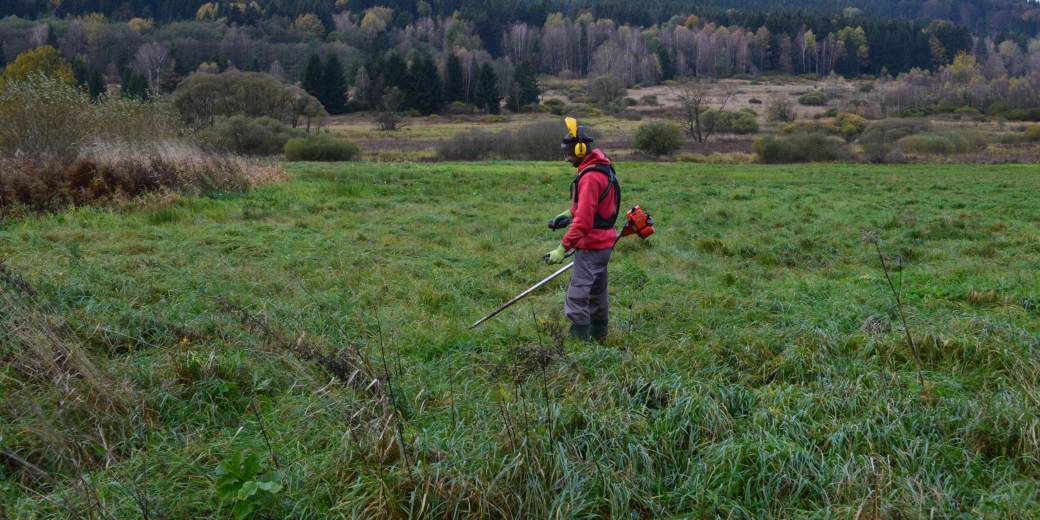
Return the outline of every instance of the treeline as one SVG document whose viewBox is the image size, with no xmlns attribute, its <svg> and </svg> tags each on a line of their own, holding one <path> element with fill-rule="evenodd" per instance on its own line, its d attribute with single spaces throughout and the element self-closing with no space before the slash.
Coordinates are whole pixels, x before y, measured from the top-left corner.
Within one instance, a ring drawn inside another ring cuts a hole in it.
<svg viewBox="0 0 1040 520">
<path fill-rule="evenodd" d="M 1003 33 L 1028 37 L 1036 35 L 1040 28 L 1040 7 L 1026 0 L 951 0 L 924 2 L 917 0 L 729 0 L 647 0 L 636 2 L 625 0 L 535 0 L 520 2 L 509 0 L 256 0 L 252 1 L 162 0 L 8 0 L 4 14 L 35 18 L 48 15 L 63 17 L 97 13 L 123 20 L 138 16 L 164 22 L 193 19 L 201 8 L 209 4 L 245 23 L 252 23 L 261 18 L 277 16 L 293 18 L 309 13 L 315 14 L 331 28 L 332 15 L 343 10 L 359 11 L 378 6 L 390 7 L 397 13 L 395 23 L 399 28 L 425 16 L 450 16 L 456 12 L 475 23 L 478 34 L 490 41 L 507 26 L 516 21 L 540 25 L 550 13 L 560 12 L 571 18 L 590 11 L 598 18 L 609 18 L 623 24 L 648 26 L 665 22 L 676 14 L 693 13 L 706 17 L 730 12 L 759 13 L 794 11 L 831 15 L 852 9 L 886 19 L 947 20 L 987 34 Z"/>
<path fill-rule="evenodd" d="M 240 3 L 212 2 L 199 4 L 190 20 L 161 23 L 152 18 L 133 16 L 126 20 L 112 9 L 127 2 L 67 0 L 47 2 L 54 13 L 69 15 L 89 8 L 116 14 L 30 20 L 12 17 L 0 20 L 0 65 L 33 48 L 52 46 L 71 64 L 77 80 L 95 95 L 117 87 L 136 97 L 174 90 L 190 74 L 240 71 L 269 73 L 289 84 L 298 83 L 330 113 L 378 109 L 435 113 L 457 102 L 496 112 L 503 98 L 511 109 L 520 110 L 538 100 L 537 73 L 570 78 L 614 77 L 627 87 L 653 84 L 679 77 L 733 77 L 772 72 L 821 75 L 896 75 L 914 70 L 937 70 L 965 53 L 985 64 L 993 53 L 1004 62 L 1008 76 L 1022 75 L 1040 66 L 1040 51 L 1028 40 L 1003 36 L 974 36 L 968 28 L 946 21 L 921 22 L 870 17 L 851 9 L 836 16 L 787 12 L 765 14 L 733 11 L 709 16 L 673 15 L 663 22 L 647 26 L 623 24 L 612 18 L 600 18 L 570 2 L 528 2 L 522 7 L 466 16 L 466 3 L 450 17 L 437 14 L 451 3 L 437 2 L 375 6 L 351 12 L 347 7 L 364 7 L 364 2 L 273 1 Z M 516 13 L 490 40 L 480 33 L 487 16 Z M 139 0 L 129 14 L 146 15 L 164 7 L 148 0 Z M 303 9 L 314 8 L 294 17 L 270 14 Z M 540 17 L 546 4 L 564 9 Z M 610 2 L 601 2 L 596 9 L 612 9 Z M 394 94 L 386 104 L 385 94 L 392 90 Z"/>
</svg>

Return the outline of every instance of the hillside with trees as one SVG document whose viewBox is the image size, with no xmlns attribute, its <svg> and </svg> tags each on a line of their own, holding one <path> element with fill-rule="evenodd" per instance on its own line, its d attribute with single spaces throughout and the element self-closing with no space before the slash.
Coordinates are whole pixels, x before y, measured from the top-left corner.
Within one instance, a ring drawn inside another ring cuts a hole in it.
<svg viewBox="0 0 1040 520">
<path fill-rule="evenodd" d="M 2 14 L 14 15 L 0 20 L 0 65 L 43 45 L 56 49 L 73 70 L 75 79 L 94 95 L 114 88 L 138 97 L 172 92 L 191 75 L 236 70 L 269 74 L 288 84 L 298 84 L 331 114 L 380 108 L 385 90 L 397 89 L 402 93 L 401 109 L 435 114 L 455 102 L 486 107 L 491 96 L 503 100 L 516 112 L 537 101 L 535 74 L 572 78 L 616 77 L 627 87 L 656 84 L 678 77 L 740 77 L 771 73 L 858 76 L 894 76 L 916 70 L 927 72 L 951 64 L 959 54 L 969 54 L 986 67 L 1005 69 L 1010 76 L 1026 75 L 1040 64 L 1040 46 L 1035 39 L 1040 12 L 1032 3 L 990 0 L 942 4 L 956 13 L 897 2 L 852 1 L 841 11 L 816 1 L 789 2 L 782 11 L 769 2 L 753 2 L 737 12 L 727 0 L 698 5 L 681 1 L 641 2 L 637 10 L 615 1 L 541 1 L 487 6 L 487 2 L 428 2 L 294 1 L 226 2 L 88 1 L 35 2 L 22 0 Z"/>
</svg>

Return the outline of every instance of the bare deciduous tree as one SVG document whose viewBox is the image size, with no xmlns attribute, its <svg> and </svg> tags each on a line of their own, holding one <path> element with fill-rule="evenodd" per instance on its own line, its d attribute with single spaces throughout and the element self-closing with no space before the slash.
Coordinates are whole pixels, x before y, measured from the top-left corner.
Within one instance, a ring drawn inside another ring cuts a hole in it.
<svg viewBox="0 0 1040 520">
<path fill-rule="evenodd" d="M 386 131 L 392 131 L 398 128 L 401 121 L 401 108 L 403 104 L 403 94 L 397 87 L 392 87 L 384 91 L 377 115 L 377 122 L 381 130 Z"/>
<path fill-rule="evenodd" d="M 720 82 L 701 80 L 696 80 L 684 83 L 672 89 L 679 102 L 680 123 L 691 139 L 698 143 L 707 143 L 714 132 L 716 123 L 720 118 L 716 117 L 710 118 L 705 117 L 709 110 L 716 107 L 720 113 L 725 110 L 737 92 L 734 85 Z"/>
<path fill-rule="evenodd" d="M 163 69 L 169 59 L 169 54 L 166 48 L 159 44 L 155 43 L 148 43 L 139 47 L 135 55 L 134 64 L 135 69 L 146 78 L 150 89 L 154 90 L 158 88 L 159 80 Z"/>
</svg>

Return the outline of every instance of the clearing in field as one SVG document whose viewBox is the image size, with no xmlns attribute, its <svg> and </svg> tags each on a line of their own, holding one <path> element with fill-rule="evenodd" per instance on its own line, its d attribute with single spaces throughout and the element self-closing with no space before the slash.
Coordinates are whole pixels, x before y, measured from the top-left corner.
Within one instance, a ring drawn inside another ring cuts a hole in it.
<svg viewBox="0 0 1040 520">
<path fill-rule="evenodd" d="M 612 335 L 605 345 L 563 341 L 562 280 L 472 332 L 466 326 L 549 272 L 540 255 L 560 238 L 544 222 L 566 206 L 571 172 L 563 163 L 295 164 L 291 181 L 245 193 L 196 197 L 130 210 L 86 208 L 4 222 L 0 232 L 0 339 L 21 349 L 2 350 L 0 448 L 24 458 L 0 463 L 0 513 L 45 517 L 91 511 L 118 518 L 227 517 L 232 511 L 276 518 L 485 516 L 490 517 L 952 517 L 1023 518 L 1040 516 L 1040 234 L 1040 180 L 1034 166 L 900 166 L 822 165 L 786 167 L 621 163 L 625 207 L 638 203 L 654 213 L 658 233 L 647 242 L 621 241 L 611 266 Z M 876 239 L 890 268 L 918 355 L 910 346 L 874 243 Z M 65 480 L 85 468 L 90 480 Z"/>
</svg>

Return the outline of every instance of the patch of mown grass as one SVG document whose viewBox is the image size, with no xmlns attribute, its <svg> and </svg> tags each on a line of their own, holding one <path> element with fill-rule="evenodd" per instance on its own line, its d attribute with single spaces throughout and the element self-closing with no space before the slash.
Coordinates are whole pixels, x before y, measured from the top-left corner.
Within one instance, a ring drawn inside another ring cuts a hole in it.
<svg viewBox="0 0 1040 520">
<path fill-rule="evenodd" d="M 1040 180 L 1028 167 L 807 165 L 782 167 L 633 163 L 619 164 L 627 204 L 639 203 L 654 214 L 659 231 L 649 242 L 621 241 L 611 264 L 612 335 L 604 345 L 563 342 L 562 280 L 473 332 L 466 325 L 549 272 L 540 255 L 559 238 L 543 222 L 567 205 L 570 168 L 557 163 L 294 163 L 292 181 L 241 194 L 182 198 L 166 208 L 116 212 L 92 207 L 5 221 L 0 228 L 0 291 L 11 305 L 0 306 L 0 512 L 14 518 L 64 516 L 226 517 L 248 507 L 267 517 L 609 516 L 762 517 L 1036 517 L 1040 456 L 1040 317 L 1035 193 Z M 915 363 L 868 235 L 879 237 L 902 298 L 922 362 L 924 389 L 918 385 Z M 242 489 L 264 486 L 256 496 L 227 492 L 229 480 Z"/>
</svg>

